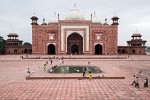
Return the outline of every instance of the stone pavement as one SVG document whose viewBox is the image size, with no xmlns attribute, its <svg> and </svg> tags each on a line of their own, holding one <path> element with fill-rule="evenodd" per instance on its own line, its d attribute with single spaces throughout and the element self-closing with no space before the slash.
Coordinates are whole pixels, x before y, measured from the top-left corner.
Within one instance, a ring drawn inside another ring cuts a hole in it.
<svg viewBox="0 0 150 100">
<path fill-rule="evenodd" d="M 53 79 L 31 80 L 26 80 L 26 74 L 28 66 L 31 70 L 31 72 L 35 69 L 36 69 L 35 73 L 32 75 L 39 75 L 37 74 L 44 75 L 49 75 L 43 71 L 43 66 L 47 59 L 20 59 L 20 55 L 3 55 L 5 56 L 0 56 L 0 100 L 150 100 L 150 87 L 146 88 L 143 87 L 143 80 L 146 75 L 149 79 L 150 82 L 150 56 L 130 56 L 130 58 L 124 59 L 91 59 L 91 64 L 100 68 L 105 76 L 125 76 L 125 79 L 92 79 L 91 81 L 87 79 L 80 80 L 76 79 Z M 65 64 L 68 65 L 87 65 L 88 60 L 86 59 L 70 59 L 72 60 L 65 59 Z M 133 79 L 133 75 L 138 73 L 138 69 L 142 69 L 143 70 L 141 75 L 139 79 L 140 83 L 140 88 L 135 88 L 134 86 L 130 85 L 132 83 Z M 55 60 L 53 65 L 57 64 L 59 63 Z M 86 56 L 87 58 L 90 56 Z M 47 67 L 51 67 L 51 64 L 50 66 Z M 79 74 L 75 75 L 78 76 Z"/>
</svg>

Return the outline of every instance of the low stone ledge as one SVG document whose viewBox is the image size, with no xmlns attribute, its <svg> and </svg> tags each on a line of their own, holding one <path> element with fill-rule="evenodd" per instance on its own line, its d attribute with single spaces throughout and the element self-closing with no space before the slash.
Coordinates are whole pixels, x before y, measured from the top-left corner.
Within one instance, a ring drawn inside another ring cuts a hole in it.
<svg viewBox="0 0 150 100">
<path fill-rule="evenodd" d="M 26 77 L 26 80 L 30 80 L 39 79 L 80 79 L 78 80 L 86 79 L 90 79 L 87 77 Z M 92 77 L 92 79 L 125 79 L 125 77 Z"/>
</svg>

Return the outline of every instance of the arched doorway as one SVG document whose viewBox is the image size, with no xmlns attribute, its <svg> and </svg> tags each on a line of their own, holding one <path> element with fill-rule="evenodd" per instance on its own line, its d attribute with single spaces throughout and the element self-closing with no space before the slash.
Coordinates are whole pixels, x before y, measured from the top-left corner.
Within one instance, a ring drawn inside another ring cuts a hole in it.
<svg viewBox="0 0 150 100">
<path fill-rule="evenodd" d="M 28 50 L 26 49 L 25 48 L 24 53 L 28 53 Z"/>
<path fill-rule="evenodd" d="M 31 54 L 32 53 L 32 49 L 29 49 L 29 53 Z"/>
<path fill-rule="evenodd" d="M 121 49 L 118 49 L 118 54 L 121 54 Z"/>
<path fill-rule="evenodd" d="M 83 38 L 80 34 L 76 33 L 73 33 L 69 35 L 67 39 L 67 54 L 83 54 Z"/>
<path fill-rule="evenodd" d="M 126 49 L 122 49 L 122 54 L 125 54 L 126 51 L 124 50 Z"/>
<path fill-rule="evenodd" d="M 102 45 L 98 44 L 96 45 L 95 46 L 95 55 L 102 55 Z"/>
<path fill-rule="evenodd" d="M 55 51 L 55 45 L 51 44 L 49 45 L 48 46 L 48 54 L 56 54 Z"/>
<path fill-rule="evenodd" d="M 79 46 L 75 44 L 71 46 L 71 53 L 74 54 L 79 54 Z"/>
<path fill-rule="evenodd" d="M 133 48 L 132 53 L 133 54 L 135 54 L 135 50 Z"/>
<path fill-rule="evenodd" d="M 14 54 L 17 54 L 17 49 L 15 49 L 14 52 Z"/>
</svg>

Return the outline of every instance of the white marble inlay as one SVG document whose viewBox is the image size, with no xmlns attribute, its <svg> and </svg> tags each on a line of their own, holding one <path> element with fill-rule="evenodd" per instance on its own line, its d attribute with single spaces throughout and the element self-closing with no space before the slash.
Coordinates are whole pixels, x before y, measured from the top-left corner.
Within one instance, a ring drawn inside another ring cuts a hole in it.
<svg viewBox="0 0 150 100">
<path fill-rule="evenodd" d="M 66 39 L 66 37 L 64 37 L 64 35 L 65 33 L 64 33 L 64 30 L 65 28 L 70 28 L 70 29 L 80 29 L 80 28 L 85 28 L 86 29 L 86 40 L 84 44 L 85 44 L 85 49 L 86 51 L 89 51 L 89 26 L 61 26 L 61 32 L 60 35 L 61 35 L 61 51 L 65 51 L 65 49 L 67 50 L 67 48 L 65 48 L 65 44 L 67 44 L 67 40 L 66 43 L 64 43 L 65 42 L 64 39 Z M 73 31 L 73 32 L 77 32 L 78 33 L 77 31 Z M 72 33 L 68 33 L 68 35 Z M 84 38 L 83 38 L 83 41 L 84 41 Z M 67 47 L 67 45 L 66 46 Z M 81 34 L 81 33 L 80 33 Z M 83 36 L 84 37 L 84 36 Z M 83 52 L 84 52 L 84 51 Z"/>
</svg>

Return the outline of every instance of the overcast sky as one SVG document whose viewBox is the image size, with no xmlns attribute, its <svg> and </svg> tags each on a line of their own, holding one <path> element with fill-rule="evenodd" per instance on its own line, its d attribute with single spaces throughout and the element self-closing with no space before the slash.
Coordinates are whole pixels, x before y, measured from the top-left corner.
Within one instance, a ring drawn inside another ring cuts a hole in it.
<svg viewBox="0 0 150 100">
<path fill-rule="evenodd" d="M 41 24 L 43 18 L 45 18 L 47 23 L 50 19 L 51 19 L 55 12 L 60 14 L 60 19 L 65 19 L 68 13 L 73 7 L 74 3 L 76 3 L 77 7 L 83 14 L 85 18 L 86 19 L 90 19 L 90 14 L 94 12 L 95 11 L 97 15 L 101 22 L 104 22 L 105 17 L 106 18 L 108 19 L 108 23 L 111 24 L 112 23 L 111 18 L 116 14 L 120 19 L 119 18 L 118 39 L 118 45 L 127 45 L 126 41 L 130 40 L 131 39 L 131 35 L 136 32 L 136 30 L 142 35 L 142 39 L 147 41 L 146 45 L 150 47 L 150 0 L 0 0 L 0 36 L 3 36 L 5 40 L 6 38 L 7 40 L 7 36 L 10 32 L 14 32 L 19 35 L 19 39 L 25 41 L 23 42 L 28 42 L 32 43 L 32 42 L 31 21 L 31 19 L 30 21 L 31 16 L 35 14 L 39 19 L 38 22 Z"/>
</svg>

